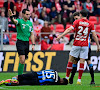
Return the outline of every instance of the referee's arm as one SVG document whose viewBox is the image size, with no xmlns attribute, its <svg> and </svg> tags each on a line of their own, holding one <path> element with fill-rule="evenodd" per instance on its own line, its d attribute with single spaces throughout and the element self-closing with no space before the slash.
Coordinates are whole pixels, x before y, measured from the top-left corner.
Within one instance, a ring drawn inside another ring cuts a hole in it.
<svg viewBox="0 0 100 90">
<path fill-rule="evenodd" d="M 30 37 L 33 45 L 34 43 L 35 45 L 35 39 L 34 41 L 35 36 L 34 36 L 33 32 L 31 32 L 31 36 Z"/>
<path fill-rule="evenodd" d="M 31 32 L 31 36 L 30 36 L 32 43 L 32 50 L 34 50 L 35 42 L 35 37 L 33 32 Z"/>
<path fill-rule="evenodd" d="M 18 21 L 15 19 L 13 17 L 14 14 L 12 12 L 10 8 L 8 11 L 8 13 L 12 22 L 16 25 L 17 25 Z"/>
</svg>

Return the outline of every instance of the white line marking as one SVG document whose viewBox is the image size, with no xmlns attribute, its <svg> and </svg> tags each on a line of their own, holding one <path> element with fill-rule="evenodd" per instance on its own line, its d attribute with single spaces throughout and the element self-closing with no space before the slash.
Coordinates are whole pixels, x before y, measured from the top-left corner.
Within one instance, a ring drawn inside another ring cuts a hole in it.
<svg viewBox="0 0 100 90">
<path fill-rule="evenodd" d="M 5 89 L 7 88 L 0 87 L 0 89 Z"/>
</svg>

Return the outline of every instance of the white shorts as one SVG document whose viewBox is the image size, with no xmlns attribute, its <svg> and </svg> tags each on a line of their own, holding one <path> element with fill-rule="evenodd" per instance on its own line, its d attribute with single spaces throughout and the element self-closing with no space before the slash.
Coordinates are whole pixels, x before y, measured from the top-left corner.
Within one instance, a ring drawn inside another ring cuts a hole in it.
<svg viewBox="0 0 100 90">
<path fill-rule="evenodd" d="M 89 51 L 88 46 L 82 46 L 84 47 L 78 46 L 72 46 L 72 48 L 70 52 L 70 55 L 74 57 L 79 58 L 77 57 L 84 59 L 88 59 L 88 49 Z"/>
</svg>

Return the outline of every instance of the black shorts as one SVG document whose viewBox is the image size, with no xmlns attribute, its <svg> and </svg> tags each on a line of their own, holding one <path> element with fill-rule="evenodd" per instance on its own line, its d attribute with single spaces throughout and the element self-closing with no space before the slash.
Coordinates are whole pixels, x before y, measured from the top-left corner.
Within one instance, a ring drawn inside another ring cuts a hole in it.
<svg viewBox="0 0 100 90">
<path fill-rule="evenodd" d="M 89 48 L 88 57 L 88 59 L 84 59 L 87 61 L 90 60 L 91 52 L 91 48 Z M 76 58 L 77 61 L 81 60 L 79 59 L 81 58 Z"/>
<path fill-rule="evenodd" d="M 16 43 L 17 51 L 19 55 L 25 55 L 25 57 L 26 59 L 29 52 L 29 41 L 23 41 L 18 39 Z"/>
<path fill-rule="evenodd" d="M 86 61 L 90 60 L 91 54 L 91 48 L 89 48 L 88 56 L 88 60 L 87 58 Z"/>
<path fill-rule="evenodd" d="M 32 73 L 21 74 L 23 75 L 18 75 L 18 80 L 20 85 L 39 85 L 39 83 L 38 76 L 36 72 L 30 72 Z"/>
</svg>

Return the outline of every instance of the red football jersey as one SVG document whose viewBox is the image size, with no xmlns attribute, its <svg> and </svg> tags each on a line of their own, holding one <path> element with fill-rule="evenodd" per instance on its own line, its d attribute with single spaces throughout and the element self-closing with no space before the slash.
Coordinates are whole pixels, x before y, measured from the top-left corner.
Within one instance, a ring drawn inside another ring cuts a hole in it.
<svg viewBox="0 0 100 90">
<path fill-rule="evenodd" d="M 95 31 L 94 28 L 94 24 L 92 24 L 89 20 L 85 19 L 78 19 L 80 20 L 75 20 L 72 26 L 73 28 L 74 30 L 75 28 L 75 37 L 73 45 L 76 46 L 82 46 L 80 47 L 84 46 L 88 46 L 88 39 L 90 32 L 94 32 Z"/>
</svg>

